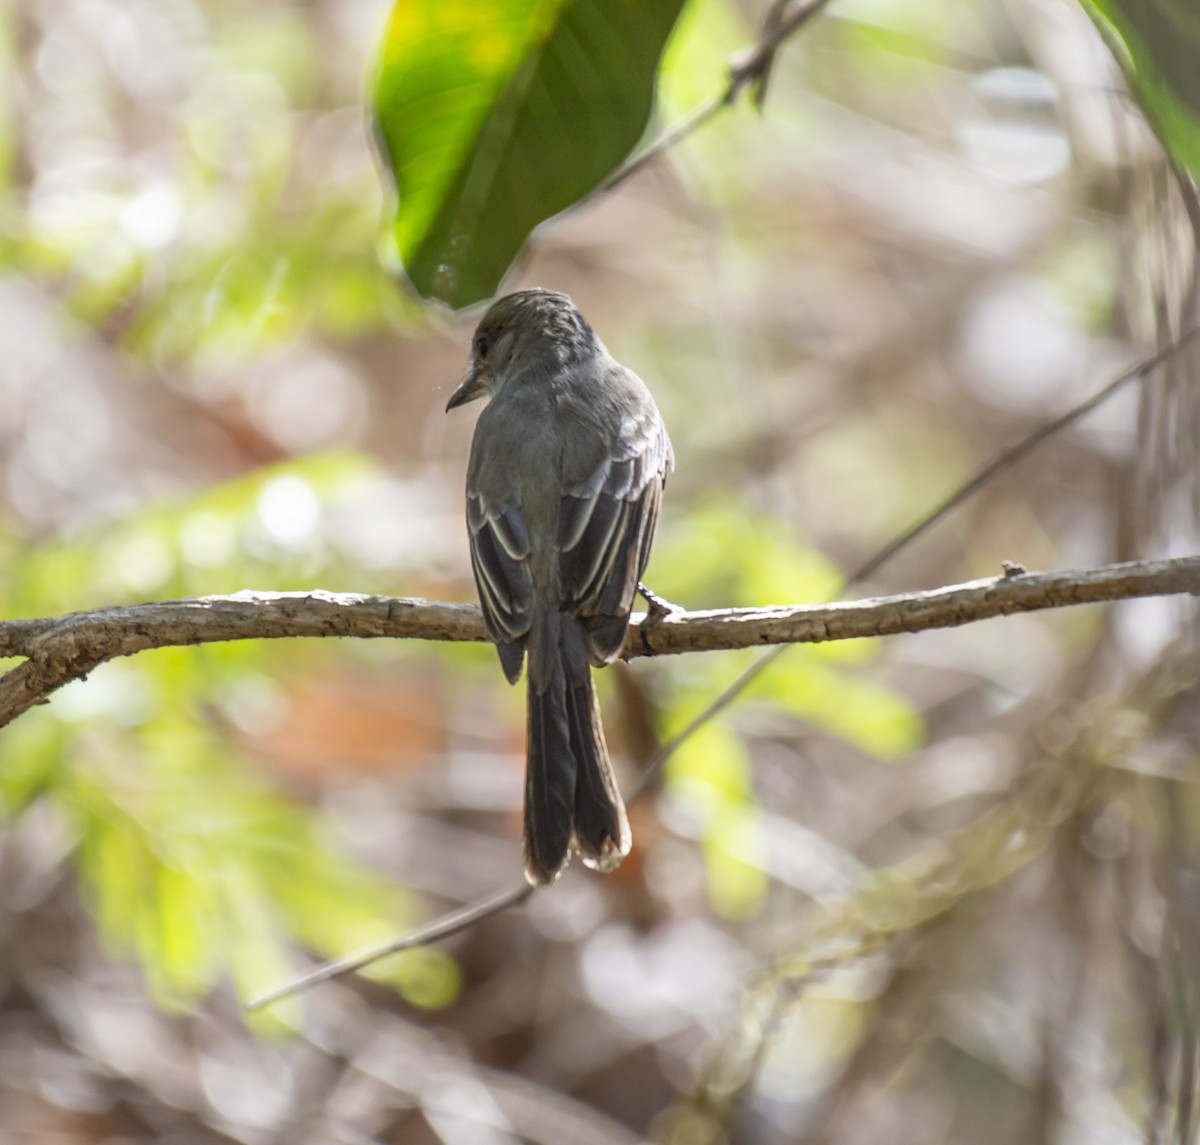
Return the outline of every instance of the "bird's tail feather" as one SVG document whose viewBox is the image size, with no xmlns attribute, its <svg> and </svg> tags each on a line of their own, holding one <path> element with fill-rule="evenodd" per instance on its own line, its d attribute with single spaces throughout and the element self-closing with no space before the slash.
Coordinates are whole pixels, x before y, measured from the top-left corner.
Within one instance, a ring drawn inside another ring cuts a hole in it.
<svg viewBox="0 0 1200 1145">
<path fill-rule="evenodd" d="M 616 868 L 629 851 L 631 840 L 624 805 L 619 793 L 605 741 L 590 671 L 586 667 L 577 683 L 567 683 L 566 695 L 571 747 L 577 766 L 572 844 L 588 866 L 606 873 Z"/>
<path fill-rule="evenodd" d="M 630 832 L 604 739 L 588 661 L 584 633 L 575 619 L 551 612 L 536 623 L 529 640 L 528 721 L 524 851 L 526 877 L 534 886 L 552 883 L 563 868 L 572 848 L 578 851 L 587 865 L 605 872 L 615 869 L 630 849 Z"/>
</svg>

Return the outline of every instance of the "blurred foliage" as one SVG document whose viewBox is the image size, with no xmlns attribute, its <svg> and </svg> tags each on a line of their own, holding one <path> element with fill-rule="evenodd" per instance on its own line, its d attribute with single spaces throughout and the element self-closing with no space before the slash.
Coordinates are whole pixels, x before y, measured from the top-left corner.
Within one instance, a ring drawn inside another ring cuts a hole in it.
<svg viewBox="0 0 1200 1145">
<path fill-rule="evenodd" d="M 1200 178 L 1200 67 L 1200 10 L 1195 5 L 1167 0 L 1081 0 L 1111 47 L 1147 117 L 1168 152 L 1196 178 Z"/>
<path fill-rule="evenodd" d="M 524 707 L 487 648 L 311 641 L 161 650 L 107 665 L 6 729 L 0 766 L 0 1122 L 72 1140 L 472 1140 L 642 1134 L 667 1142 L 901 1141 L 1134 1140 L 1147 1120 L 1184 1142 L 1199 1010 L 1194 958 L 1195 666 L 1185 654 L 1192 616 L 1142 601 L 1122 608 L 989 622 L 963 631 L 788 651 L 670 761 L 661 787 L 631 806 L 636 851 L 612 878 L 572 873 L 524 909 L 371 971 L 400 992 L 335 983 L 256 1022 L 296 1034 L 287 1045 L 253 1043 L 232 1001 L 294 973 L 289 944 L 332 955 L 374 943 L 517 878 Z M 378 253 L 383 194 L 362 123 L 364 60 L 379 60 L 371 97 L 395 154 L 414 149 L 384 245 L 430 277 L 483 172 L 530 209 L 515 221 L 493 197 L 470 219 L 490 245 L 455 288 L 486 294 L 535 224 L 590 191 L 645 130 L 655 62 L 679 6 L 621 5 L 622 19 L 654 24 L 633 56 L 592 72 L 571 31 L 595 32 L 601 4 L 488 5 L 517 15 L 487 38 L 456 31 L 442 57 L 404 21 L 454 22 L 466 5 L 226 0 L 35 0 L 0 5 L 0 600 L 4 615 L 45 615 L 154 597 L 311 587 L 461 598 L 471 592 L 460 499 L 468 427 L 439 413 L 463 359 L 464 330 L 444 330 L 399 291 Z M 1067 5 L 1060 25 L 998 0 L 846 0 L 807 26 L 778 57 L 763 115 L 733 107 L 612 195 L 598 196 L 539 236 L 529 281 L 572 291 L 616 355 L 652 383 L 680 457 L 647 581 L 689 608 L 823 601 L 839 593 L 842 575 L 995 452 L 1126 364 L 1133 306 L 1174 328 L 1195 275 L 1160 160 L 1130 133 L 1091 26 Z M 1132 408 L 1112 405 L 983 492 L 863 591 L 892 591 L 996 572 L 1004 558 L 1069 568 L 1147 553 L 1155 527 L 1195 547 L 1185 521 L 1129 496 L 1142 457 Z M 636 765 L 707 706 L 754 656 L 674 657 L 599 675 L 613 746 Z M 767 4 L 690 0 L 663 57 L 659 92 L 666 124 L 724 88 L 727 56 L 750 43 Z M 1191 78 L 1140 21 L 1167 7 L 1100 5 L 1123 38 L 1134 85 L 1178 102 L 1176 155 L 1186 155 Z M 622 77 L 614 123 L 540 140 L 494 132 L 566 109 Z M 423 151 L 439 123 L 410 102 L 446 78 L 447 153 Z M 1192 426 L 1185 391 L 1169 414 Z"/>
<path fill-rule="evenodd" d="M 404 271 L 420 296 L 439 299 L 458 309 L 491 298 L 533 228 L 591 193 L 631 150 L 650 119 L 658 61 L 684 0 L 461 0 L 397 0 L 390 15 L 375 79 L 374 114 L 398 195 L 392 235 Z"/>
<path fill-rule="evenodd" d="M 298 13 L 264 8 L 225 26 L 204 55 L 192 54 L 188 43 L 174 45 L 189 86 L 164 93 L 177 124 L 169 179 L 135 165 L 98 164 L 97 177 L 77 181 L 70 169 L 41 185 L 27 211 L 7 212 L 0 257 L 55 283 L 70 312 L 92 325 L 116 324 L 127 347 L 154 362 L 228 360 L 291 340 L 306 329 L 353 336 L 405 311 L 375 256 L 373 241 L 382 196 L 370 165 L 347 153 L 326 163 L 316 158 L 319 149 L 350 117 L 319 118 L 308 110 L 317 95 L 314 32 Z M 90 74 L 71 75 L 72 55 L 82 46 L 61 35 L 44 67 L 53 71 L 52 88 L 64 98 L 87 86 Z M 150 14 L 145 35 L 165 32 L 171 13 Z M 118 140 L 102 136 L 88 142 L 102 157 Z M 115 36 L 134 12 L 118 17 Z M 92 124 L 79 123 L 73 129 L 89 133 Z"/>
<path fill-rule="evenodd" d="M 680 527 L 667 526 L 656 550 L 651 569 L 656 583 L 669 598 L 689 601 L 690 608 L 715 608 L 732 599 L 747 608 L 834 599 L 841 586 L 841 576 L 831 562 L 809 545 L 799 542 L 779 519 L 758 515 L 719 493 L 691 512 Z M 849 669 L 874 659 L 880 649 L 870 641 L 842 641 L 792 649 L 756 679 L 745 693 L 837 735 L 882 759 L 898 759 L 918 746 L 923 731 L 920 715 L 899 693 L 856 677 Z M 690 658 L 672 684 L 667 726 L 683 726 L 757 653 L 748 654 Z"/>
<path fill-rule="evenodd" d="M 88 50 L 70 27 L 49 26 L 41 64 L 52 101 L 81 109 L 58 136 L 10 138 L 3 153 L 46 170 L 35 184 L 14 187 L 3 204 L 0 261 L 54 292 L 63 342 L 80 342 L 90 329 L 114 339 L 126 366 L 142 376 L 183 364 L 201 389 L 261 355 L 324 335 L 345 340 L 406 320 L 404 305 L 375 259 L 374 242 L 381 197 L 369 158 L 340 139 L 345 125 L 358 122 L 352 107 L 330 111 L 320 78 L 318 35 L 303 15 L 280 8 L 247 8 L 236 20 L 218 22 L 208 45 L 184 6 L 142 7 L 114 14 L 104 33 L 115 44 L 158 38 L 165 46 L 159 65 L 179 73 L 144 72 L 174 125 L 167 165 L 151 155 L 127 164 L 114 161 L 121 138 L 85 106 L 104 76 L 78 63 Z M 276 984 L 291 971 L 286 947 L 297 940 L 325 956 L 345 954 L 412 923 L 410 898 L 390 881 L 347 857 L 321 810 L 285 797 L 257 768 L 245 743 L 287 713 L 287 678 L 301 676 L 320 656 L 262 644 L 164 651 L 106 666 L 9 730 L 2 788 L 10 815 L 41 800 L 59 810 L 73 839 L 80 877 L 111 951 L 134 950 L 159 1000 L 188 1007 L 229 974 L 243 996 Z M 363 574 L 363 546 L 331 536 L 327 516 L 379 486 L 378 469 L 362 455 L 343 451 L 260 465 L 185 497 L 137 496 L 138 507 L 51 539 L 14 519 L 0 542 L 6 556 L 0 587 L 5 615 L 44 615 L 144 599 L 236 591 L 252 583 L 285 590 Z M 458 970 L 443 954 L 424 952 L 390 960 L 381 973 L 418 1004 L 444 1005 L 454 997 Z M 82 145 L 93 158 L 75 167 Z"/>
<path fill-rule="evenodd" d="M 151 596 L 165 599 L 236 591 L 252 583 L 270 584 L 282 591 L 309 586 L 315 576 L 328 575 L 344 565 L 345 555 L 321 526 L 331 510 L 360 494 L 377 470 L 367 457 L 353 453 L 327 452 L 262 467 L 244 476 L 211 486 L 181 501 L 150 503 L 132 515 L 50 543 L 31 545 L 11 535 L 6 541 L 12 558 L 0 579 L 9 615 L 38 616 L 138 601 Z M 254 655 L 253 647 L 237 645 L 221 653 L 235 656 Z"/>
<path fill-rule="evenodd" d="M 244 997 L 276 984 L 290 972 L 285 948 L 293 938 L 327 956 L 341 956 L 394 933 L 413 917 L 407 897 L 394 884 L 343 856 L 320 815 L 278 794 L 237 746 L 238 736 L 282 715 L 286 682 L 312 658 L 263 642 L 161 650 L 104 665 L 10 729 L 0 790 L 4 811 L 13 816 L 40 798 L 60 810 L 76 845 L 76 862 L 103 935 L 114 953 L 134 949 L 159 1000 L 190 1007 L 228 972 Z M 327 453 L 267 467 L 179 502 L 153 504 L 127 518 L 53 544 L 23 548 L 12 539 L 3 588 L 5 614 L 34 616 L 141 599 L 229 591 L 253 582 L 289 589 L 341 574 L 347 561 L 321 529 L 321 516 L 360 493 L 373 468 L 363 456 Z M 419 1004 L 445 1005 L 453 998 L 456 969 L 443 955 L 420 953 L 395 960 L 385 976 Z"/>
</svg>

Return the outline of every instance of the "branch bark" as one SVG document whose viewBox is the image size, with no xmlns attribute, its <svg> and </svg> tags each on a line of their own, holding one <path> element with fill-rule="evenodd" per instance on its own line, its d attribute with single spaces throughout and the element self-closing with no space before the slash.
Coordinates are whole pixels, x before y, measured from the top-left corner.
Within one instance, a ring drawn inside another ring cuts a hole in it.
<svg viewBox="0 0 1200 1145">
<path fill-rule="evenodd" d="M 0 657 L 25 657 L 24 662 L 0 677 L 0 727 L 105 661 L 155 648 L 235 640 L 304 637 L 400 638 L 484 642 L 488 639 L 476 605 L 327 592 L 288 593 L 250 592 L 116 607 L 43 619 L 0 621 Z M 938 589 L 831 604 L 680 612 L 656 619 L 636 614 L 623 653 L 627 657 L 738 649 L 763 645 L 817 642 L 889 635 L 958 626 L 1007 614 L 1129 598 L 1175 594 L 1200 595 L 1200 556 L 1158 561 L 1132 562 L 1093 569 L 1032 574 L 1022 572 Z"/>
</svg>

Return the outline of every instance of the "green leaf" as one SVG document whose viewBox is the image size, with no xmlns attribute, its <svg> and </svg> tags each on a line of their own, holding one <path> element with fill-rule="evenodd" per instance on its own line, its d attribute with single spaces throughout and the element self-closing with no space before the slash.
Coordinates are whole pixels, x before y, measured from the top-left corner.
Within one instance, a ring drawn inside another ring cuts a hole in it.
<svg viewBox="0 0 1200 1145">
<path fill-rule="evenodd" d="M 385 155 L 399 196 L 390 236 L 416 292 L 461 308 L 490 297 L 534 227 L 591 193 L 631 150 L 645 129 L 652 108 L 656 67 L 684 0 L 397 0 L 390 16 L 374 86 L 374 110 Z"/>
<path fill-rule="evenodd" d="M 1196 177 L 1200 177 L 1200 7 L 1192 0 L 1081 0 L 1116 56 L 1147 117 L 1167 151 Z"/>
</svg>

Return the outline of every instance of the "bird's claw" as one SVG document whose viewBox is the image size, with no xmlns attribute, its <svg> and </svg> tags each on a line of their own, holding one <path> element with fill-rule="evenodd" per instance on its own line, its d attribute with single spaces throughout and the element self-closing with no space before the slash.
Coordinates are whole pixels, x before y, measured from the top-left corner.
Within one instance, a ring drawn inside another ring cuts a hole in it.
<svg viewBox="0 0 1200 1145">
<path fill-rule="evenodd" d="M 638 591 L 647 601 L 648 609 L 646 617 L 639 626 L 639 633 L 643 655 L 654 655 L 654 650 L 650 644 L 649 635 L 654 625 L 673 614 L 683 613 L 686 609 L 659 596 L 650 590 L 644 583 L 638 581 Z"/>
<path fill-rule="evenodd" d="M 647 621 L 655 621 L 676 613 L 681 613 L 685 611 L 683 607 L 673 603 L 658 595 L 648 588 L 643 582 L 639 581 L 637 587 L 638 591 L 648 603 Z"/>
</svg>

